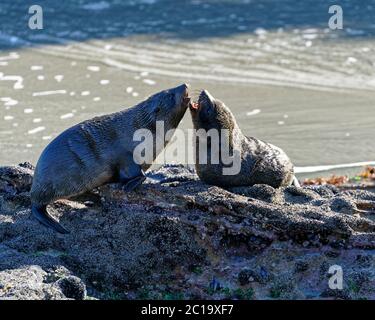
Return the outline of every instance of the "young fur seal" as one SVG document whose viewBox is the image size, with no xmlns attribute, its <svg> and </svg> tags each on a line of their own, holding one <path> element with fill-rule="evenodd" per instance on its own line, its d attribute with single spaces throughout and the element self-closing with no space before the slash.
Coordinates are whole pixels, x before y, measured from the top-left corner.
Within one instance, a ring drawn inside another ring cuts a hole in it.
<svg viewBox="0 0 375 320">
<path fill-rule="evenodd" d="M 190 110 L 194 126 L 198 133 L 200 128 L 207 132 L 211 129 L 216 129 L 220 132 L 222 129 L 226 129 L 228 144 L 228 151 L 233 154 L 234 149 L 238 152 L 239 169 L 236 174 L 223 175 L 223 169 L 228 163 L 224 164 L 220 156 L 218 163 L 212 163 L 213 155 L 221 153 L 218 149 L 222 148 L 220 143 L 213 144 L 209 135 L 202 139 L 198 134 L 195 140 L 195 149 L 196 171 L 201 180 L 209 184 L 225 187 L 244 186 L 250 186 L 256 184 L 267 184 L 274 187 L 288 186 L 294 182 L 298 186 L 298 182 L 294 175 L 294 167 L 287 155 L 279 148 L 270 144 L 251 137 L 244 136 L 239 127 L 232 113 L 224 103 L 212 97 L 207 90 L 201 92 L 197 103 L 190 104 Z M 207 149 L 207 161 L 203 161 L 199 151 L 203 143 L 203 150 Z"/>
<path fill-rule="evenodd" d="M 161 120 L 164 124 L 164 134 L 170 130 L 176 128 L 184 115 L 190 102 L 187 84 L 159 92 L 134 107 L 115 113 L 94 118 L 78 124 L 66 130 L 53 140 L 45 149 L 40 156 L 35 170 L 31 192 L 32 215 L 44 225 L 62 233 L 69 232 L 50 216 L 46 209 L 48 204 L 56 200 L 69 198 L 105 184 L 115 182 L 124 183 L 124 190 L 132 190 L 145 180 L 144 171 L 149 168 L 151 164 L 138 165 L 133 158 L 133 151 L 140 142 L 133 141 L 133 134 L 138 129 L 145 129 L 152 133 L 152 140 L 154 149 L 152 162 L 169 141 L 164 141 L 160 144 L 155 141 L 161 138 L 157 136 L 156 122 Z M 159 150 L 155 147 L 159 144 Z"/>
</svg>

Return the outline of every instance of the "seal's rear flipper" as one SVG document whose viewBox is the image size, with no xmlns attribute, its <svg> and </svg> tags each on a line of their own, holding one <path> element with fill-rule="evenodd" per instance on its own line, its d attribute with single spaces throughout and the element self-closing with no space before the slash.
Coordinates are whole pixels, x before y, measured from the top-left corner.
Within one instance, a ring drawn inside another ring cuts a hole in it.
<svg viewBox="0 0 375 320">
<path fill-rule="evenodd" d="M 146 178 L 145 176 L 141 176 L 134 178 L 130 180 L 123 186 L 123 190 L 128 192 L 132 191 L 137 188 L 137 187 L 143 183 Z"/>
<path fill-rule="evenodd" d="M 33 215 L 40 223 L 49 228 L 51 228 L 58 232 L 63 234 L 67 234 L 70 233 L 69 231 L 62 226 L 53 218 L 49 215 L 46 209 L 46 206 L 38 207 L 34 205 L 32 205 L 32 213 Z"/>
<path fill-rule="evenodd" d="M 296 175 L 295 177 L 294 175 L 292 185 L 296 187 L 300 188 L 301 186 L 297 178 L 296 179 Z"/>
<path fill-rule="evenodd" d="M 134 190 L 135 189 L 145 181 L 146 177 L 140 166 L 134 163 L 133 159 L 131 159 L 126 167 L 126 165 L 125 164 L 123 168 L 119 170 L 119 180 L 123 185 L 123 190 L 129 192 Z"/>
</svg>

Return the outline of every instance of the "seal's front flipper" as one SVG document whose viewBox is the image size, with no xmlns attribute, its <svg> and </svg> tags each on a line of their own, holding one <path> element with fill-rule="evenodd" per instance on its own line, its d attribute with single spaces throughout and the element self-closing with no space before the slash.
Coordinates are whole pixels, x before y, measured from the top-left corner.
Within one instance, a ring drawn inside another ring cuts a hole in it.
<svg viewBox="0 0 375 320">
<path fill-rule="evenodd" d="M 127 191 L 131 191 L 133 190 L 143 183 L 146 178 L 140 166 L 133 163 L 131 164 L 129 164 L 122 169 L 120 170 L 119 174 L 120 182 L 124 184 L 123 189 L 123 190 Z"/>
<path fill-rule="evenodd" d="M 145 176 L 138 176 L 140 177 L 136 177 L 130 180 L 123 186 L 123 190 L 128 192 L 132 191 L 137 188 L 137 187 L 143 183 L 146 178 Z"/>
<path fill-rule="evenodd" d="M 297 178 L 296 177 L 295 175 L 293 178 L 292 185 L 298 188 L 302 187 L 301 186 Z"/>
<path fill-rule="evenodd" d="M 34 205 L 32 205 L 32 213 L 35 218 L 42 224 L 47 227 L 53 229 L 58 232 L 62 234 L 66 234 L 70 233 L 69 231 L 62 226 L 53 218 L 49 215 L 46 209 L 46 206 L 38 207 Z"/>
</svg>

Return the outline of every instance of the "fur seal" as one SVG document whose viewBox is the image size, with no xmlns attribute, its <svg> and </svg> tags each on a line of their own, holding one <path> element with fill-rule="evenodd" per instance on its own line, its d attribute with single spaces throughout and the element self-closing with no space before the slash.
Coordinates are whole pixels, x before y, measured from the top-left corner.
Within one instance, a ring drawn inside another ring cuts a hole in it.
<svg viewBox="0 0 375 320">
<path fill-rule="evenodd" d="M 225 187 L 244 186 L 249 186 L 257 184 L 266 184 L 276 188 L 283 186 L 287 186 L 292 184 L 299 185 L 297 180 L 294 175 L 294 166 L 284 151 L 275 146 L 252 137 L 246 137 L 241 131 L 230 109 L 222 102 L 216 99 L 207 91 L 203 90 L 200 95 L 197 103 L 190 104 L 190 110 L 195 130 L 203 129 L 205 133 L 212 129 L 216 129 L 220 132 L 223 128 L 227 130 L 228 151 L 233 154 L 234 149 L 238 151 L 240 164 L 239 169 L 236 174 L 230 175 L 223 175 L 223 169 L 224 165 L 221 156 L 216 164 L 211 162 L 214 153 L 219 154 L 219 150 L 214 150 L 222 147 L 221 144 L 212 145 L 209 135 L 204 139 L 197 135 L 195 139 L 195 164 L 197 173 L 201 180 L 209 184 Z M 199 150 L 203 143 L 207 151 L 207 162 L 202 161 Z"/>
<path fill-rule="evenodd" d="M 164 124 L 164 134 L 169 130 L 173 130 L 177 127 L 185 113 L 190 102 L 188 85 L 184 84 L 177 87 L 159 92 L 133 107 L 119 112 L 98 117 L 80 123 L 68 129 L 55 138 L 43 151 L 37 163 L 34 175 L 31 191 L 32 213 L 35 218 L 44 225 L 62 233 L 69 232 L 47 213 L 47 205 L 58 199 L 66 199 L 83 193 L 105 184 L 118 182 L 123 183 L 125 190 L 132 190 L 145 180 L 144 172 L 150 167 L 152 163 L 140 165 L 135 162 L 133 156 L 133 151 L 139 143 L 133 141 L 133 136 L 137 129 L 145 129 L 152 133 L 153 152 L 151 162 L 156 158 L 169 141 L 165 140 L 160 144 L 155 142 L 159 139 L 156 127 L 156 122 L 161 120 Z"/>
</svg>

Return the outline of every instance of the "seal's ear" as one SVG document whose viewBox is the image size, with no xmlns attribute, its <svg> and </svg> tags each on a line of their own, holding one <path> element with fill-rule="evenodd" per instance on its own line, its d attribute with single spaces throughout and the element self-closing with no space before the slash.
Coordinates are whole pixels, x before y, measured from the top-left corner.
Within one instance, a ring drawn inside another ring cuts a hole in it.
<svg viewBox="0 0 375 320">
<path fill-rule="evenodd" d="M 156 114 L 160 113 L 161 109 L 160 105 L 157 105 L 154 109 L 154 113 Z"/>
</svg>

